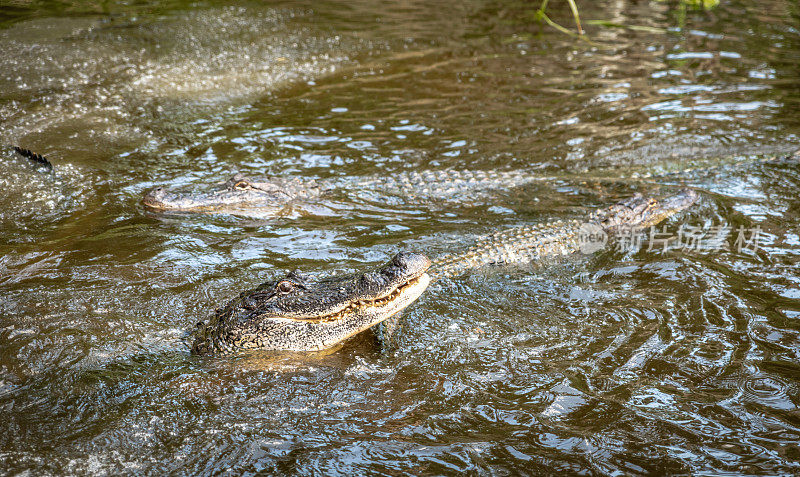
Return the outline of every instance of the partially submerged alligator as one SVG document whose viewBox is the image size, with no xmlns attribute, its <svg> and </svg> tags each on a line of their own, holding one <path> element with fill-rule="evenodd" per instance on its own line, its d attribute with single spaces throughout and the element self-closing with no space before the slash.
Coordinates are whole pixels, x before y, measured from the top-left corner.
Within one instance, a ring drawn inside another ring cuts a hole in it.
<svg viewBox="0 0 800 477">
<path fill-rule="evenodd" d="M 349 191 L 354 191 L 404 199 L 443 200 L 460 204 L 484 196 L 488 193 L 509 189 L 536 182 L 571 181 L 649 182 L 656 178 L 680 177 L 688 173 L 713 170 L 729 165 L 773 162 L 785 159 L 794 160 L 800 159 L 800 150 L 787 156 L 770 155 L 743 161 L 736 156 L 696 161 L 689 167 L 680 163 L 677 168 L 660 165 L 657 173 L 634 169 L 612 168 L 596 171 L 601 174 L 580 174 L 540 175 L 533 171 L 491 171 L 447 170 L 415 172 L 398 172 L 391 175 L 322 179 L 287 177 L 252 178 L 238 172 L 227 180 L 213 186 L 200 187 L 205 191 L 196 192 L 160 187 L 150 190 L 144 194 L 142 202 L 147 209 L 162 212 L 228 214 L 262 218 L 276 216 L 295 205 L 313 205 L 318 199 Z M 54 170 L 52 163 L 42 155 L 17 146 L 7 146 L 17 153 L 50 172 Z"/>
<path fill-rule="evenodd" d="M 566 173 L 558 175 L 540 175 L 533 171 L 491 171 L 448 170 L 415 172 L 397 172 L 390 175 L 323 179 L 273 177 L 251 178 L 241 172 L 214 186 L 202 186 L 199 192 L 158 187 L 145 193 L 142 202 L 147 209 L 161 212 L 227 214 L 264 218 L 281 214 L 295 205 L 309 205 L 320 199 L 349 191 L 355 191 L 408 200 L 420 199 L 456 202 L 461 204 L 496 191 L 506 190 L 536 182 L 571 181 L 652 182 L 657 178 L 678 178 L 689 173 L 708 172 L 730 165 L 745 163 L 761 163 L 800 158 L 800 151 L 788 156 L 774 155 L 744 159 L 732 157 L 695 161 L 691 164 L 660 164 L 656 173 L 630 168 L 610 168 L 590 174 Z"/>
<path fill-rule="evenodd" d="M 443 170 L 444 171 L 402 172 L 387 176 L 371 176 L 320 180 L 278 177 L 251 178 L 241 173 L 235 174 L 227 180 L 202 192 L 195 193 L 158 187 L 145 193 L 142 202 L 148 209 L 165 212 L 225 214 L 259 217 L 268 217 L 278 215 L 291 206 L 343 191 L 357 190 L 410 199 L 417 197 L 436 200 L 469 200 L 487 192 L 516 187 L 535 181 L 543 181 L 551 178 L 514 172 Z"/>
<path fill-rule="evenodd" d="M 699 198 L 693 190 L 684 190 L 660 201 L 639 194 L 593 213 L 585 220 L 559 221 L 534 226 L 517 228 L 491 235 L 462 252 L 446 255 L 432 262 L 422 254 L 402 253 L 374 272 L 324 278 L 314 281 L 294 272 L 279 280 L 265 283 L 256 288 L 242 293 L 218 311 L 208 322 L 199 324 L 191 350 L 198 354 L 222 354 L 248 349 L 264 349 L 309 351 L 326 349 L 356 334 L 393 317 L 419 297 L 432 281 L 461 274 L 470 269 L 486 265 L 533 261 L 573 253 L 580 249 L 582 233 L 611 233 L 621 228 L 642 228 L 651 226 L 692 205 Z"/>
<path fill-rule="evenodd" d="M 660 200 L 637 194 L 608 207 L 597 210 L 583 220 L 562 220 L 514 228 L 492 234 L 480 240 L 464 251 L 445 255 L 433 261 L 431 273 L 432 280 L 459 275 L 470 269 L 495 264 L 507 264 L 536 262 L 547 258 L 572 254 L 587 245 L 592 246 L 587 241 L 598 240 L 600 234 L 611 235 L 623 229 L 641 229 L 653 226 L 694 204 L 698 198 L 697 191 L 685 189 L 677 193 Z"/>
<path fill-rule="evenodd" d="M 418 298 L 430 283 L 430 276 L 426 273 L 431 262 L 424 254 L 400 253 L 376 271 L 311 280 L 295 271 L 276 281 L 265 283 L 254 289 L 242 293 L 217 312 L 210 321 L 199 325 L 191 351 L 200 354 L 216 354 L 248 349 L 267 349 L 313 351 L 326 349 L 395 315 Z"/>
</svg>

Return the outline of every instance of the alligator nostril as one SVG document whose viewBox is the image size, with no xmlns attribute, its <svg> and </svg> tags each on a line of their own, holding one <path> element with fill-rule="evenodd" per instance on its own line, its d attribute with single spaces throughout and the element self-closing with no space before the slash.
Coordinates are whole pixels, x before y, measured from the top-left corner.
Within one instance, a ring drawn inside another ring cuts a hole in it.
<svg viewBox="0 0 800 477">
<path fill-rule="evenodd" d="M 397 267 L 397 272 L 402 273 L 409 269 L 417 269 L 415 268 L 427 269 L 430 265 L 430 259 L 426 256 L 422 254 L 413 252 L 401 252 L 394 256 L 390 263 L 391 266 Z"/>
</svg>

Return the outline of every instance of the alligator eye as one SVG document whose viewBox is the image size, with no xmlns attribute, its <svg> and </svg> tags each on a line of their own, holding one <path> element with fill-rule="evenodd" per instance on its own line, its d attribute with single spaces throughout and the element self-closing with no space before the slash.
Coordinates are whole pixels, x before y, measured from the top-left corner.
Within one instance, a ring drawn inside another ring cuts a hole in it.
<svg viewBox="0 0 800 477">
<path fill-rule="evenodd" d="M 238 181 L 234 186 L 235 189 L 241 190 L 245 190 L 249 188 L 250 186 L 250 184 L 246 181 Z"/>
<path fill-rule="evenodd" d="M 277 291 L 284 294 L 288 293 L 293 290 L 293 286 L 292 282 L 288 281 L 281 281 L 277 286 Z"/>
</svg>

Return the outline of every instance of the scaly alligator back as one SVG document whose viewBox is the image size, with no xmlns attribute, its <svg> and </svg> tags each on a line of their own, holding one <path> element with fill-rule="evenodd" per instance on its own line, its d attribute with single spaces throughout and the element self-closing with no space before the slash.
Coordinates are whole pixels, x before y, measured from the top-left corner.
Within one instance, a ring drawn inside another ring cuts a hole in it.
<svg viewBox="0 0 800 477">
<path fill-rule="evenodd" d="M 345 179 L 346 186 L 360 190 L 371 190 L 408 198 L 421 197 L 427 199 L 468 200 L 483 192 L 509 189 L 533 182 L 544 182 L 554 179 L 550 176 L 538 176 L 528 172 L 491 170 L 485 171 L 456 170 L 451 169 L 438 171 L 408 172 L 403 171 L 384 176 L 370 176 L 361 178 Z M 342 186 L 331 182 L 326 188 L 333 189 Z"/>
<path fill-rule="evenodd" d="M 429 272 L 433 281 L 443 278 L 459 275 L 470 269 L 493 264 L 505 264 L 535 262 L 546 258 L 571 254 L 579 250 L 584 233 L 598 231 L 606 233 L 625 228 L 644 228 L 656 225 L 668 217 L 691 206 L 699 197 L 695 191 L 687 189 L 661 200 L 645 197 L 639 194 L 604 209 L 598 210 L 584 220 L 558 221 L 510 229 L 489 235 L 464 251 L 443 256 L 433 261 Z"/>
</svg>

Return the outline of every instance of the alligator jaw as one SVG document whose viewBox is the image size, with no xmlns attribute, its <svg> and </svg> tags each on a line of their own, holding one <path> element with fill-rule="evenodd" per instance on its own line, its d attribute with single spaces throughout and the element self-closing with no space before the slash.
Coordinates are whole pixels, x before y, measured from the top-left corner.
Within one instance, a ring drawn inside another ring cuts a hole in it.
<svg viewBox="0 0 800 477">
<path fill-rule="evenodd" d="M 330 338 L 316 341 L 316 344 L 310 342 L 305 346 L 294 349 L 296 351 L 320 351 L 331 347 L 365 330 L 382 322 L 398 313 L 416 300 L 427 288 L 430 283 L 430 277 L 426 272 L 418 277 L 398 287 L 395 291 L 388 295 L 374 300 L 362 300 L 347 307 L 334 315 L 314 320 L 299 320 L 291 317 L 285 320 L 306 323 L 317 323 L 323 327 L 331 328 Z M 349 332 L 342 334 L 334 333 L 335 329 L 347 324 L 349 322 L 362 322 L 361 326 L 351 328 Z"/>
<path fill-rule="evenodd" d="M 371 299 L 364 299 L 355 301 L 332 314 L 320 317 L 309 316 L 305 317 L 285 317 L 284 320 L 306 323 L 331 323 L 340 322 L 347 319 L 352 319 L 352 315 L 374 316 L 378 318 L 378 323 L 400 311 L 421 295 L 430 283 L 430 278 L 427 273 L 423 273 L 398 286 L 386 295 Z"/>
<path fill-rule="evenodd" d="M 691 189 L 683 189 L 677 193 L 662 199 L 656 199 L 637 194 L 616 204 L 596 212 L 589 220 L 607 230 L 613 230 L 619 228 L 632 228 L 641 229 L 656 225 L 665 219 L 693 205 L 699 198 L 697 192 Z"/>
<path fill-rule="evenodd" d="M 329 348 L 395 315 L 417 299 L 431 282 L 427 271 L 431 263 L 423 254 L 401 253 L 375 271 L 307 280 L 295 271 L 280 280 L 265 283 L 255 289 L 244 292 L 220 309 L 208 323 L 201 324 L 195 334 L 192 351 L 198 354 L 223 354 L 249 349 L 304 351 L 317 351 Z"/>
<path fill-rule="evenodd" d="M 246 207 L 249 200 L 263 199 L 262 209 L 271 205 L 269 196 L 263 197 L 260 191 L 221 190 L 205 194 L 195 195 L 178 192 L 162 187 L 158 187 L 147 192 L 142 199 L 142 204 L 148 209 L 161 212 L 178 212 L 211 213 L 222 211 L 229 213 L 233 212 L 238 208 Z"/>
<path fill-rule="evenodd" d="M 172 210 L 177 211 L 199 211 L 212 208 L 207 205 L 202 205 L 198 202 L 182 196 L 162 187 L 158 187 L 147 192 L 142 199 L 142 204 L 148 208 L 153 210 L 162 211 Z"/>
</svg>

